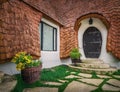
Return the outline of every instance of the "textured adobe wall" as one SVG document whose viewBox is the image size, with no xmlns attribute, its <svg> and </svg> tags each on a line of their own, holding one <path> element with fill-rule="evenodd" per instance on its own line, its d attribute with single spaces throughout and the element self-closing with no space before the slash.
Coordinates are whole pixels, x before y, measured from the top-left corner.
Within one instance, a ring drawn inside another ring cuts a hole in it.
<svg viewBox="0 0 120 92">
<path fill-rule="evenodd" d="M 107 50 L 113 53 L 116 57 L 120 59 L 120 0 L 119 2 L 119 7 L 117 7 L 117 6 L 112 8 L 111 10 L 110 8 L 110 18 L 111 26 L 109 30 L 108 39 Z"/>
<path fill-rule="evenodd" d="M 75 32 L 73 27 L 63 28 L 63 26 L 60 30 L 60 58 L 64 58 L 68 57 L 71 50 L 73 48 L 78 46 L 77 43 L 77 37 L 76 30 Z"/>
<path fill-rule="evenodd" d="M 53 2 L 53 0 L 49 0 L 49 1 L 54 8 L 58 17 L 58 18 L 62 24 L 63 23 L 66 27 L 67 25 L 67 27 L 74 26 L 75 22 L 79 18 L 83 16 L 87 16 L 86 15 L 91 13 L 95 14 L 99 14 L 105 17 L 108 22 L 110 22 L 107 24 L 110 24 L 110 28 L 108 30 L 108 34 L 107 49 L 110 53 L 111 51 L 113 55 L 120 59 L 120 0 L 57 0 Z M 63 48 L 62 46 L 64 46 L 65 49 L 66 47 L 65 43 L 66 41 L 64 40 L 60 41 L 63 43 L 60 43 L 65 45 L 60 46 Z M 61 41 L 65 41 L 63 42 Z M 65 51 L 63 52 L 65 53 Z M 65 56 L 67 55 L 63 55 Z"/>
<path fill-rule="evenodd" d="M 63 58 L 68 57 L 70 51 L 72 47 L 76 47 L 78 43 L 76 35 L 78 35 L 77 34 L 74 29 L 75 22 L 81 17 L 91 13 L 95 14 L 99 14 L 105 17 L 106 19 L 110 24 L 110 26 L 108 30 L 108 34 L 107 49 L 108 51 L 113 53 L 113 55 L 120 59 L 120 9 L 120 0 L 53 0 L 22 0 L 24 1 L 30 5 L 43 13 L 43 15 L 48 15 L 46 16 L 50 17 L 61 24 L 65 26 L 66 27 L 61 28 L 60 37 L 61 42 L 60 47 L 60 57 Z M 38 30 L 38 24 L 41 18 L 41 13 L 34 10 L 24 3 L 22 2 L 17 2 L 20 0 L 13 0 L 12 4 L 13 4 L 12 8 L 8 3 L 4 3 L 0 9 L 0 45 L 1 55 L 0 53 L 1 60 L 12 57 L 16 52 L 22 50 L 26 50 L 32 54 L 36 56 L 40 56 L 39 44 L 40 46 L 38 35 L 39 37 Z M 73 42 L 74 43 L 76 44 L 74 46 Z M 17 50 L 17 51 L 14 50 L 18 49 Z"/>
<path fill-rule="evenodd" d="M 51 3 L 50 4 L 49 0 L 22 0 L 26 3 L 27 3 L 33 7 L 34 7 L 43 13 L 43 16 L 45 14 L 47 16 L 51 18 L 53 19 L 51 20 L 59 21 L 60 22 L 58 19 L 57 12 L 56 12 L 54 7 L 52 7 Z M 55 1 L 52 2 L 53 4 L 54 2 Z"/>
<path fill-rule="evenodd" d="M 11 59 L 17 52 L 21 51 L 25 51 L 31 54 L 36 58 L 40 57 L 40 45 L 38 29 L 39 28 L 39 24 L 42 14 L 34 9 L 33 9 L 27 5 L 22 2 L 21 2 L 17 0 L 12 0 L 14 1 L 10 2 L 12 4 L 10 4 L 7 2 L 3 3 L 0 8 L 0 63 L 6 62 L 7 61 Z"/>
</svg>

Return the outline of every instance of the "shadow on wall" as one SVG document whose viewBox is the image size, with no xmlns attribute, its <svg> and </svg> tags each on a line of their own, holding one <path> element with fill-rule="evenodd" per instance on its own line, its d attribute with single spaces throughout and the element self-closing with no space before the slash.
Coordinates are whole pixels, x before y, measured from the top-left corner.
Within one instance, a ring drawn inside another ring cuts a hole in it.
<svg viewBox="0 0 120 92">
<path fill-rule="evenodd" d="M 0 71 L 2 71 L 7 74 L 11 74 L 10 75 L 21 73 L 20 72 L 16 70 L 16 65 L 15 64 L 11 62 L 6 62 L 8 63 L 0 64 Z"/>
</svg>

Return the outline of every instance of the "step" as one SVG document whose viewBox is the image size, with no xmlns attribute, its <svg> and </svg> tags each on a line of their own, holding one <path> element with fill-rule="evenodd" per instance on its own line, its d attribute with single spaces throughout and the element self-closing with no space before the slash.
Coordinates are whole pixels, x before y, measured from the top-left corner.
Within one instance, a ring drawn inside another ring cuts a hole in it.
<svg viewBox="0 0 120 92">
<path fill-rule="evenodd" d="M 94 63 L 99 64 L 103 63 L 103 60 L 99 59 L 82 59 L 82 63 Z"/>
<path fill-rule="evenodd" d="M 1 84 L 4 74 L 1 70 L 0 72 L 0 82 Z"/>
<path fill-rule="evenodd" d="M 77 66 L 86 68 L 90 68 L 99 69 L 103 69 L 110 68 L 110 65 L 102 63 L 98 64 L 100 63 L 77 63 Z"/>
<path fill-rule="evenodd" d="M 79 69 L 81 72 L 86 73 L 91 73 L 96 72 L 98 74 L 102 74 L 100 75 L 105 74 L 112 74 L 116 71 L 118 70 L 116 68 L 112 68 L 102 69 L 96 69 L 90 68 L 78 67 L 80 66 L 76 67 L 78 66 L 68 65 L 70 67 L 75 69 Z"/>
</svg>

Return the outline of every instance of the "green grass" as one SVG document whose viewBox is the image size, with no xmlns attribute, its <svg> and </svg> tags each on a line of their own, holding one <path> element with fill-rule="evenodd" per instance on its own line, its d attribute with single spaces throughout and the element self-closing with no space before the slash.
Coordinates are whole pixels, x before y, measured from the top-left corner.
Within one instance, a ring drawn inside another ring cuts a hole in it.
<svg viewBox="0 0 120 92">
<path fill-rule="evenodd" d="M 15 75 L 15 76 L 17 80 L 17 84 L 15 88 L 12 92 L 24 92 L 22 91 L 26 88 L 43 87 L 53 87 L 58 88 L 58 92 L 64 92 L 65 89 L 68 85 L 70 83 L 73 81 L 78 81 L 77 78 L 65 78 L 65 77 L 70 75 L 72 72 L 72 75 L 80 76 L 78 75 L 80 72 L 80 70 L 79 69 L 75 69 L 71 68 L 66 65 L 59 65 L 61 66 L 57 66 L 52 68 L 43 69 L 41 72 L 40 76 L 40 80 L 35 82 L 36 83 L 28 84 L 24 82 L 23 81 L 20 74 Z M 102 88 L 102 87 L 109 79 L 108 77 L 107 79 L 103 79 L 105 80 L 99 85 L 97 89 L 92 91 L 92 92 L 106 92 L 108 91 L 103 91 Z M 59 85 L 54 85 L 44 84 L 44 82 L 61 82 L 58 80 L 66 80 L 64 84 L 63 82 L 62 84 L 58 86 Z M 90 78 L 95 79 L 100 79 L 95 72 L 93 72 L 91 73 L 92 77 Z M 120 75 L 120 70 L 118 70 L 118 71 L 113 74 L 117 75 Z M 115 77 L 111 75 L 107 75 L 110 76 L 114 79 L 120 80 L 120 78 L 115 78 Z M 92 84 L 87 84 L 89 85 L 90 85 Z M 79 82 L 81 82 L 80 80 Z M 84 83 L 86 84 L 88 83 Z M 92 86 L 94 86 L 93 84 Z M 108 92 L 110 92 L 109 90 Z"/>
<path fill-rule="evenodd" d="M 65 89 L 68 85 L 70 83 L 75 80 L 76 80 L 76 78 L 70 79 L 72 78 L 68 79 L 68 82 L 63 83 L 60 87 L 59 85 L 59 89 L 58 92 L 64 92 Z"/>
<path fill-rule="evenodd" d="M 92 74 L 92 77 L 90 77 L 96 79 L 99 78 L 94 70 L 91 74 Z"/>
<path fill-rule="evenodd" d="M 120 75 L 120 70 L 117 71 L 112 74 L 116 75 Z"/>
<path fill-rule="evenodd" d="M 23 81 L 20 74 L 15 75 L 15 76 L 17 79 L 17 84 L 15 88 L 12 92 L 22 92 L 24 88 L 28 88 L 41 87 L 58 87 L 60 89 L 59 92 L 63 92 L 60 90 L 64 90 L 66 86 L 70 83 L 72 79 L 68 79 L 68 82 L 67 82 L 60 86 L 59 87 L 55 85 L 51 86 L 51 85 L 44 84 L 41 82 L 48 81 L 55 82 L 59 82 L 58 78 L 59 79 L 65 79 L 66 81 L 65 76 L 71 75 L 69 74 L 72 72 L 76 72 L 76 74 L 75 75 L 79 73 L 80 71 L 75 69 L 69 68 L 69 67 L 65 65 L 61 65 L 56 67 L 45 69 L 44 69 L 41 71 L 40 80 L 34 83 L 30 84 L 28 84 L 24 82 Z"/>
<path fill-rule="evenodd" d="M 102 90 L 102 86 L 110 79 L 107 78 L 105 79 L 104 80 L 101 84 L 100 84 L 98 88 L 90 92 L 106 92 Z"/>
<path fill-rule="evenodd" d="M 41 73 L 41 80 L 44 81 L 58 81 L 56 80 L 61 79 L 70 74 L 69 67 L 67 66 L 59 66 L 49 69 L 43 69 Z M 67 71 L 68 71 L 68 72 L 67 73 Z"/>
<path fill-rule="evenodd" d="M 42 84 L 38 81 L 34 82 L 36 83 L 29 84 L 25 83 L 22 79 L 20 74 L 16 74 L 18 75 L 15 75 L 17 79 L 17 84 L 13 91 L 11 92 L 22 92 L 24 88 L 32 88 L 40 86 L 42 86 Z"/>
</svg>

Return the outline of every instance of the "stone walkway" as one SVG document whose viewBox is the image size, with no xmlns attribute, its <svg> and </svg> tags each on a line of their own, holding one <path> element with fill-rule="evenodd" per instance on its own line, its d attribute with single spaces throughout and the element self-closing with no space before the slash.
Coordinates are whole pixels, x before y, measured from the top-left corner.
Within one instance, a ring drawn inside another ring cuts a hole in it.
<svg viewBox="0 0 120 92">
<path fill-rule="evenodd" d="M 100 90 L 110 92 L 112 91 L 113 92 L 120 92 L 120 76 L 116 75 L 112 77 L 113 76 L 104 75 L 107 74 L 111 74 L 117 70 L 117 69 L 112 68 L 107 64 L 103 63 L 103 61 L 98 59 L 86 59 L 81 61 L 83 62 L 81 63 L 77 63 L 77 66 L 69 65 L 68 66 L 72 68 L 77 69 L 81 71 L 81 73 L 77 74 L 75 73 L 77 72 L 71 72 L 70 75 L 66 76 L 65 76 L 64 80 L 60 79 L 58 79 L 58 82 L 43 82 L 43 84 L 46 84 L 53 87 L 45 87 L 33 88 L 34 89 L 29 88 L 24 90 L 24 92 L 61 92 L 61 89 L 59 88 L 64 87 L 61 85 L 67 85 L 62 92 L 89 92 L 93 91 L 98 92 L 94 90 L 99 90 L 99 91 L 100 92 L 102 91 Z M 97 75 L 93 77 L 92 78 L 92 73 L 94 73 L 95 71 Z M 54 86 L 56 87 L 54 89 L 53 85 Z M 68 72 L 70 71 L 66 71 L 66 73 Z M 71 80 L 73 81 L 70 81 Z"/>
<path fill-rule="evenodd" d="M 13 90 L 17 83 L 17 81 L 13 76 L 5 74 L 4 73 L 0 71 L 0 92 L 11 92 Z"/>
<path fill-rule="evenodd" d="M 57 92 L 59 91 L 59 86 L 60 86 L 63 85 L 65 85 L 63 84 L 69 81 L 66 79 L 72 79 L 76 78 L 76 80 L 74 80 L 68 84 L 64 91 L 62 92 L 90 92 L 94 90 L 99 89 L 100 85 L 102 84 L 106 77 L 109 80 L 105 82 L 102 87 L 101 87 L 103 91 L 105 91 L 110 92 L 108 91 L 116 92 L 120 92 L 120 78 L 119 80 L 115 79 L 110 76 L 102 75 L 98 75 L 99 77 L 99 79 L 95 78 L 91 78 L 92 76 L 91 74 L 81 73 L 77 74 L 79 75 L 74 75 L 74 73 L 70 73 L 72 74 L 68 76 L 66 76 L 64 80 L 58 79 L 61 83 L 57 82 L 43 82 L 43 84 L 56 85 L 58 86 L 58 87 L 42 87 L 30 88 L 24 89 L 24 91 L 22 92 Z M 112 75 L 115 77 L 119 78 L 120 76 L 116 75 L 118 76 L 114 75 L 116 76 Z"/>
</svg>

